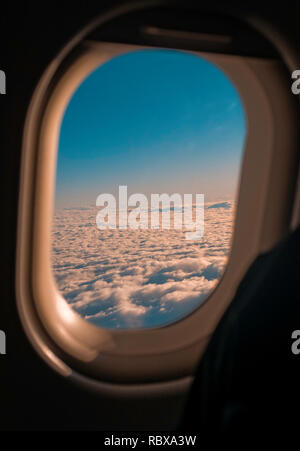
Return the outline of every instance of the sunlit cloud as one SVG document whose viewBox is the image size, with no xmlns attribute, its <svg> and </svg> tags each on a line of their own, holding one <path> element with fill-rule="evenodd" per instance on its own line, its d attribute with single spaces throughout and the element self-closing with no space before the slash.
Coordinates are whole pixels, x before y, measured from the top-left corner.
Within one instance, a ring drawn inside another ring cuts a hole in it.
<svg viewBox="0 0 300 451">
<path fill-rule="evenodd" d="M 233 203 L 228 201 L 205 205 L 205 231 L 202 240 L 186 241 L 183 230 L 153 230 L 149 229 L 135 230 L 98 230 L 95 221 L 97 209 L 93 207 L 64 209 L 58 210 L 54 219 L 53 236 L 53 271 L 58 288 L 68 303 L 85 319 L 99 326 L 121 328 L 144 327 L 155 327 L 177 320 L 202 304 L 215 287 L 226 265 L 232 233 Z"/>
</svg>

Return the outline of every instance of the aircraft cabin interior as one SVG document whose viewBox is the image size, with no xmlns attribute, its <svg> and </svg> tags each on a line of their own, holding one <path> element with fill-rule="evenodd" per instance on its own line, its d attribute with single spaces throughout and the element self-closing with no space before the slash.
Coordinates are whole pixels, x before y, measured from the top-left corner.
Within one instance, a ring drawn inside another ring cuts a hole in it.
<svg viewBox="0 0 300 451">
<path fill-rule="evenodd" d="M 100 448 L 196 448 L 217 442 L 232 444 L 241 436 L 244 443 L 297 438 L 300 421 L 300 167 L 300 50 L 299 5 L 168 0 L 104 0 L 69 4 L 62 2 L 9 2 L 1 7 L 0 95 L 2 176 L 2 256 L 0 316 L 0 431 L 97 431 Z"/>
</svg>

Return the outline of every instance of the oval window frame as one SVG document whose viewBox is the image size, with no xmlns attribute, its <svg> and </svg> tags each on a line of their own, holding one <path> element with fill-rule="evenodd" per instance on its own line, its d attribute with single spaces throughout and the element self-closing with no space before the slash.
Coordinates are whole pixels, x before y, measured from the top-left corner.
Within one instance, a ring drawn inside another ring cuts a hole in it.
<svg viewBox="0 0 300 451">
<path fill-rule="evenodd" d="M 100 328 L 86 322 L 59 298 L 59 294 L 51 288 L 50 242 L 50 229 L 54 191 L 55 157 L 62 114 L 67 103 L 65 89 L 69 89 L 69 98 L 87 74 L 82 67 L 96 68 L 99 64 L 99 57 L 103 62 L 104 46 L 110 59 L 121 51 L 145 47 L 102 43 L 92 44 L 86 42 L 76 58 L 59 74 L 62 62 L 74 43 L 69 45 L 51 65 L 36 90 L 28 112 L 24 135 L 18 235 L 17 278 L 18 308 L 26 332 L 36 349 L 50 365 L 62 374 L 70 376 L 78 372 L 98 380 L 121 383 L 135 383 L 159 381 L 182 378 L 191 375 L 220 317 L 234 295 L 235 287 L 252 259 L 260 252 L 277 241 L 285 230 L 283 218 L 287 214 L 283 207 L 272 213 L 274 227 L 271 231 L 265 221 L 265 209 L 270 193 L 270 186 L 274 171 L 271 160 L 274 156 L 274 137 L 277 133 L 273 113 L 274 102 L 290 111 L 290 120 L 279 141 L 284 142 L 291 161 L 295 159 L 293 147 L 294 129 L 294 120 L 288 100 L 285 95 L 272 101 L 266 85 L 256 73 L 256 66 L 260 65 L 266 77 L 272 71 L 253 58 L 244 58 L 242 63 L 238 56 L 226 55 L 204 54 L 200 52 L 191 52 L 205 57 L 222 69 L 233 82 L 243 102 L 248 121 L 248 138 L 245 146 L 231 254 L 226 271 L 208 300 L 199 308 L 177 322 L 160 328 L 122 331 Z M 257 182 L 252 191 L 247 188 L 254 175 Z M 249 210 L 252 215 L 253 224 L 249 228 Z M 263 119 L 264 125 L 263 131 L 258 126 Z M 81 33 L 75 43 L 80 41 L 85 33 Z M 259 155 L 261 165 L 254 165 Z M 259 112 L 254 107 L 260 103 Z"/>
</svg>

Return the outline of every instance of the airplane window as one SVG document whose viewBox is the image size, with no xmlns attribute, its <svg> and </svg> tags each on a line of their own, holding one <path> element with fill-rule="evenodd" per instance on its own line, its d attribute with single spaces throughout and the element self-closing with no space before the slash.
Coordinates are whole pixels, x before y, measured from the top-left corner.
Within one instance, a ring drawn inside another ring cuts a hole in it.
<svg viewBox="0 0 300 451">
<path fill-rule="evenodd" d="M 100 327 L 126 329 L 159 327 L 177 321 L 201 306 L 215 288 L 225 269 L 230 252 L 240 167 L 246 133 L 246 121 L 244 109 L 237 90 L 225 73 L 207 59 L 192 53 L 182 51 L 145 49 L 119 55 L 99 67 L 88 76 L 78 88 L 67 106 L 61 126 L 57 159 L 55 204 L 52 233 L 52 269 L 57 287 L 68 304 L 86 320 Z"/>
</svg>

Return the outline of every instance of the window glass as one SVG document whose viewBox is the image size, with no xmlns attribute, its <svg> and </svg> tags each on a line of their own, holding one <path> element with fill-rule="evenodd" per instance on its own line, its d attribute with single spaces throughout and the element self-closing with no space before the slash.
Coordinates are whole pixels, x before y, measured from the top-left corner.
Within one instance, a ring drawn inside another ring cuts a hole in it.
<svg viewBox="0 0 300 451">
<path fill-rule="evenodd" d="M 230 250 L 240 166 L 246 132 L 245 114 L 238 93 L 229 78 L 217 67 L 206 59 L 187 52 L 168 50 L 138 50 L 115 57 L 92 72 L 77 89 L 67 107 L 61 126 L 57 162 L 55 208 L 52 239 L 52 268 L 57 287 L 68 304 L 90 323 L 107 328 L 148 328 L 166 325 L 182 318 L 201 305 L 216 286 L 225 268 Z"/>
</svg>

